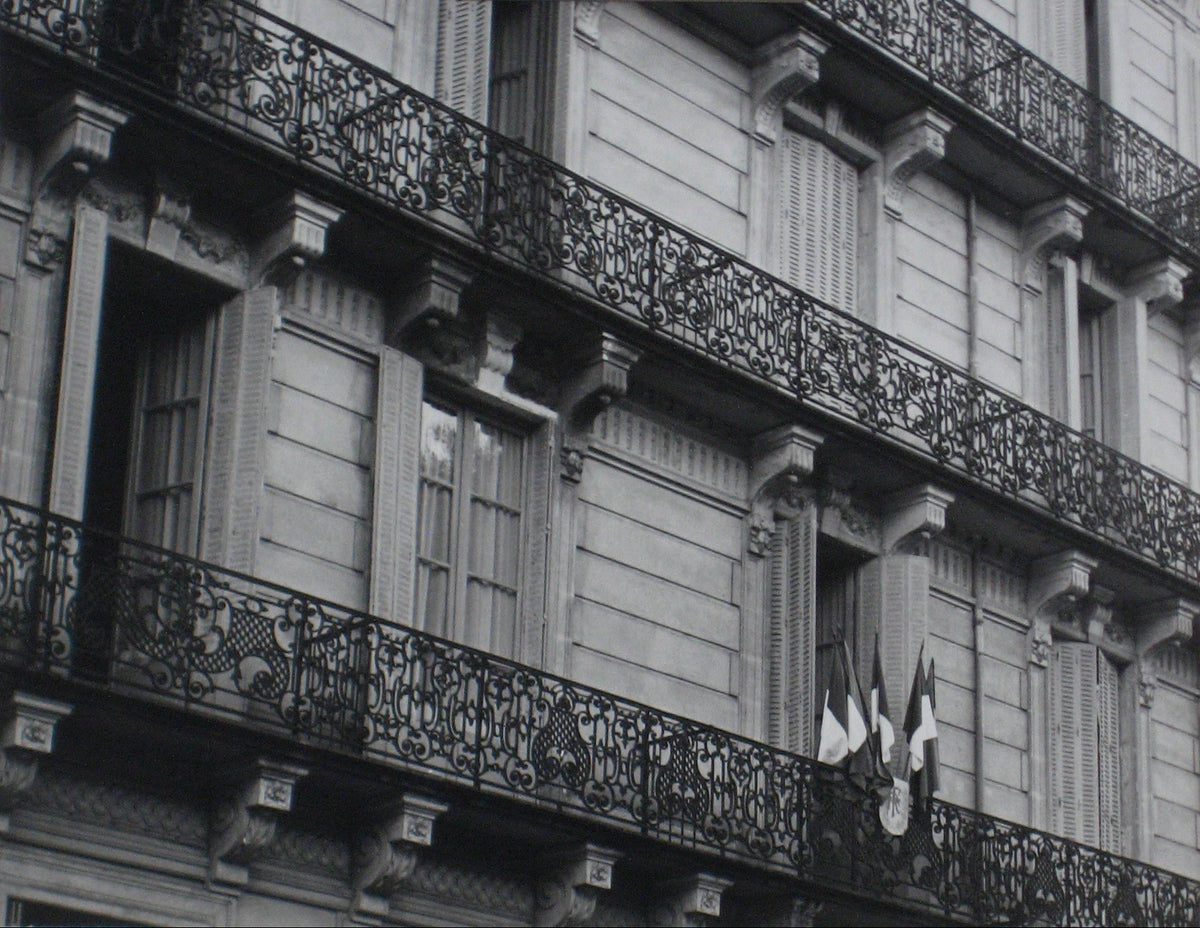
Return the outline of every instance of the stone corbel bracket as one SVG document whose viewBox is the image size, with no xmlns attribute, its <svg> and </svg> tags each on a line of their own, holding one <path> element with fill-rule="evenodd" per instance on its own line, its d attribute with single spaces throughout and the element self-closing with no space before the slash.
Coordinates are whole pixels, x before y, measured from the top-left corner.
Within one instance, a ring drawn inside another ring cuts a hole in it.
<svg viewBox="0 0 1200 928">
<path fill-rule="evenodd" d="M 676 928 L 691 928 L 713 924 L 720 917 L 722 895 L 732 885 L 732 881 L 705 873 L 700 873 L 687 878 L 665 884 L 661 890 L 661 900 L 653 909 L 652 923 L 657 926 L 672 926 Z"/>
<path fill-rule="evenodd" d="M 428 325 L 435 328 L 445 322 L 457 321 L 460 315 L 462 295 L 474 277 L 473 269 L 440 253 L 431 253 L 422 257 L 413 269 L 407 286 L 397 301 L 388 326 L 388 343 L 399 346 L 403 334 L 420 318 Z"/>
<path fill-rule="evenodd" d="M 804 30 L 796 30 L 762 45 L 755 53 L 755 62 L 751 75 L 751 90 L 753 106 L 753 137 L 762 145 L 773 145 L 777 139 L 783 106 L 791 99 L 819 80 L 819 61 L 828 49 L 828 44 L 819 40 Z"/>
<path fill-rule="evenodd" d="M 541 861 L 543 876 L 537 884 L 533 924 L 539 926 L 582 925 L 592 917 L 599 894 L 612 888 L 613 868 L 622 855 L 616 852 L 590 843 L 546 856 Z"/>
<path fill-rule="evenodd" d="M 942 531 L 946 524 L 946 510 L 954 500 L 954 495 L 931 484 L 924 484 L 893 494 L 884 499 L 883 510 L 884 515 L 881 528 L 881 554 L 895 553 L 905 542 L 916 537 L 927 539 Z"/>
<path fill-rule="evenodd" d="M 903 214 L 903 201 L 910 182 L 919 173 L 927 170 L 945 156 L 945 138 L 955 125 L 935 110 L 925 108 L 910 114 L 889 127 L 885 134 L 884 157 L 884 210 L 891 219 L 900 219 Z"/>
<path fill-rule="evenodd" d="M 480 388 L 495 395 L 500 395 L 507 391 L 506 380 L 514 365 L 514 352 L 523 335 L 521 328 L 508 317 L 489 312 L 485 321 L 479 368 L 476 383 Z"/>
<path fill-rule="evenodd" d="M 1064 606 L 1072 606 L 1089 591 L 1091 574 L 1097 565 L 1096 560 L 1074 549 L 1069 549 L 1040 558 L 1031 565 L 1028 593 L 1028 600 L 1032 623 L 1028 635 L 1030 650 L 1030 662 L 1038 666 L 1048 666 L 1052 643 L 1051 624 Z"/>
<path fill-rule="evenodd" d="M 0 834 L 9 831 L 11 811 L 32 785 L 36 777 L 40 756 L 52 753 L 56 724 L 72 712 L 72 707 L 68 704 L 35 696 L 18 691 L 9 696 L 3 711 L 5 721 L 0 729 Z"/>
<path fill-rule="evenodd" d="M 562 478 L 577 483 L 581 478 L 588 442 L 595 419 L 608 406 L 624 397 L 627 393 L 629 372 L 640 357 L 640 351 L 608 333 L 602 333 L 593 345 L 581 353 L 573 369 L 575 373 L 563 388 L 560 401 L 560 413 L 563 430 L 562 453 Z"/>
<path fill-rule="evenodd" d="M 279 819 L 292 808 L 296 783 L 307 774 L 307 770 L 297 766 L 258 759 L 241 772 L 231 792 L 214 807 L 210 824 L 209 845 L 209 878 L 214 882 L 243 885 L 248 881 L 248 866 L 263 853 L 274 839 Z"/>
<path fill-rule="evenodd" d="M 1167 257 L 1139 267 L 1130 273 L 1126 286 L 1127 295 L 1145 302 L 1148 318 L 1172 308 L 1182 302 L 1184 295 L 1184 280 L 1190 275 L 1190 268 L 1175 258 Z"/>
<path fill-rule="evenodd" d="M 146 249 L 168 259 L 174 258 L 181 234 L 190 219 L 191 211 L 190 203 L 183 192 L 170 183 L 160 179 L 157 184 L 147 226 Z"/>
<path fill-rule="evenodd" d="M 432 844 L 435 820 L 447 811 L 448 804 L 410 793 L 385 808 L 380 823 L 368 829 L 362 834 L 354 856 L 352 886 L 352 911 L 382 918 L 388 914 L 391 899 L 412 875 L 418 862 L 420 850 Z"/>
<path fill-rule="evenodd" d="M 70 234 L 71 202 L 86 182 L 94 168 L 109 161 L 114 133 L 130 118 L 127 112 L 101 102 L 77 90 L 62 97 L 40 116 L 38 131 L 43 143 L 35 160 L 34 177 L 35 198 L 25 242 L 25 260 L 31 265 L 47 270 L 55 270 L 65 257 Z"/>
<path fill-rule="evenodd" d="M 1157 686 L 1157 675 L 1153 668 L 1152 655 L 1161 648 L 1178 647 L 1190 641 L 1195 637 L 1197 616 L 1200 612 L 1200 603 L 1179 597 L 1175 597 L 1149 604 L 1137 610 L 1134 616 L 1134 645 L 1136 653 L 1137 675 L 1139 704 L 1147 709 L 1153 707 Z"/>
<path fill-rule="evenodd" d="M 340 219 L 344 211 L 323 202 L 301 191 L 295 191 L 289 196 L 263 210 L 259 217 L 264 233 L 253 253 L 251 265 L 251 279 L 259 283 L 287 284 L 308 261 L 320 258 L 325 253 L 328 229 Z"/>
<path fill-rule="evenodd" d="M 1054 251 L 1068 248 L 1081 242 L 1083 237 L 1083 221 L 1089 211 L 1088 206 L 1073 198 L 1064 196 L 1040 204 L 1026 212 L 1022 227 L 1022 244 L 1019 260 L 1019 279 L 1025 290 L 1038 295 L 1045 290 L 1047 268 L 1050 256 Z"/>
<path fill-rule="evenodd" d="M 750 554 L 757 557 L 765 556 L 775 529 L 775 511 L 779 502 L 797 490 L 812 475 L 816 451 L 824 441 L 823 435 L 795 424 L 786 424 L 757 435 L 753 443 L 749 491 L 750 511 L 747 547 Z"/>
<path fill-rule="evenodd" d="M 588 44 L 594 47 L 599 47 L 600 20 L 606 0 L 581 0 L 575 3 L 573 26 L 575 34 Z"/>
</svg>

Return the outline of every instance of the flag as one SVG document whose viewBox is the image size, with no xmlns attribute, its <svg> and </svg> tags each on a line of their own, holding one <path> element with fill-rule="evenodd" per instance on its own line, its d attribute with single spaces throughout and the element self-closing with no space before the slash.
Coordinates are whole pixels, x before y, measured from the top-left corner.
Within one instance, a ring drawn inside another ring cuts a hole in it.
<svg viewBox="0 0 1200 928">
<path fill-rule="evenodd" d="M 904 728 L 909 748 L 909 786 L 914 805 L 927 805 L 939 785 L 939 770 L 936 740 L 937 734 L 933 703 L 933 695 L 924 671 L 923 649 L 918 659 L 904 724 Z"/>
<path fill-rule="evenodd" d="M 863 704 L 862 692 L 847 643 L 843 638 L 841 652 L 847 683 L 847 745 L 850 757 L 849 767 L 851 779 L 862 789 L 866 789 L 869 783 L 874 777 L 873 745 L 870 740 Z"/>
<path fill-rule="evenodd" d="M 931 657 L 926 683 L 929 700 L 929 729 L 933 734 L 926 737 L 925 750 L 925 773 L 923 777 L 924 799 L 929 800 L 940 784 L 940 762 L 936 721 L 936 696 L 935 687 L 936 679 L 934 659 Z"/>
<path fill-rule="evenodd" d="M 893 779 L 887 766 L 891 761 L 895 735 L 887 699 L 877 636 L 875 644 L 874 660 L 869 701 L 870 735 L 873 742 L 874 753 L 877 760 L 876 777 L 889 785 Z"/>
<path fill-rule="evenodd" d="M 825 691 L 818 749 L 818 760 L 823 763 L 836 765 L 842 762 L 849 756 L 846 683 L 843 662 L 835 656 L 831 662 L 829 683 Z"/>
</svg>

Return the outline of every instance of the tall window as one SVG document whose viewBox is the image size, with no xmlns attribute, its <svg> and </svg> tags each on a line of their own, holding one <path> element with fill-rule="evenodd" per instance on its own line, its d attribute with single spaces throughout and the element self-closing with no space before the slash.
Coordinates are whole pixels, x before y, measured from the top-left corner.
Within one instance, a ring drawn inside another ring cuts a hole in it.
<svg viewBox="0 0 1200 928">
<path fill-rule="evenodd" d="M 137 539 L 182 553 L 195 554 L 198 534 L 200 474 L 212 350 L 211 327 L 205 318 L 197 316 L 154 336 L 142 346 L 138 360 L 132 442 L 133 456 L 126 514 L 127 532 Z"/>
<path fill-rule="evenodd" d="M 1049 676 L 1051 813 L 1055 831 L 1068 838 L 1115 853 L 1123 853 L 1119 697 L 1119 671 L 1094 644 L 1059 641 L 1054 646 Z"/>
<path fill-rule="evenodd" d="M 782 187 L 778 218 L 778 250 L 779 272 L 784 279 L 808 293 L 847 311 L 853 310 L 856 292 L 858 217 L 858 173 L 856 167 L 821 142 L 796 132 L 784 130 L 779 142 Z"/>
<path fill-rule="evenodd" d="M 813 697 L 814 726 L 818 726 L 823 710 L 823 697 L 831 679 L 834 662 L 840 660 L 843 640 L 852 656 L 859 654 L 857 635 L 858 596 L 855 563 L 837 549 L 833 543 L 826 541 L 818 546 L 817 567 L 815 651 L 816 655 Z"/>
<path fill-rule="evenodd" d="M 514 653 L 521 595 L 522 531 L 527 442 L 523 435 L 464 409 L 429 399 L 423 404 L 421 425 L 418 566 L 415 612 L 426 630 L 478 647 L 504 654 Z"/>
<path fill-rule="evenodd" d="M 1080 403 L 1080 428 L 1084 433 L 1099 441 L 1111 440 L 1112 436 L 1106 435 L 1104 415 L 1106 388 L 1106 360 L 1111 351 L 1105 329 L 1107 303 L 1089 298 L 1089 292 L 1081 290 L 1079 304 L 1078 331 L 1079 353 Z"/>
<path fill-rule="evenodd" d="M 489 123 L 496 130 L 531 147 L 544 148 L 545 122 L 549 111 L 545 76 L 549 67 L 548 52 L 550 45 L 549 27 L 553 4 L 529 2 L 509 2 L 493 5 L 491 61 L 489 87 Z"/>
</svg>

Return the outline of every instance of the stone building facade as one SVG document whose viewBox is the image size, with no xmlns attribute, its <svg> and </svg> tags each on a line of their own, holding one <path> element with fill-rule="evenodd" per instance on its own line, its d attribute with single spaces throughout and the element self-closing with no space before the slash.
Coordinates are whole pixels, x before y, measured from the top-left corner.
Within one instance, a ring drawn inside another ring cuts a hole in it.
<svg viewBox="0 0 1200 928">
<path fill-rule="evenodd" d="M 16 0 L 0 4 L 0 652 L 6 725 L 0 738 L 0 882 L 9 924 L 1177 924 L 1200 920 L 1200 365 L 1194 272 L 1200 261 L 1200 11 L 1191 0 L 917 0 L 729 4 L 427 0 Z M 938 800 L 895 836 L 881 826 L 878 797 L 814 759 L 820 696 L 841 640 L 866 681 L 877 641 L 893 708 L 902 707 L 921 652 L 934 659 L 942 775 Z"/>
</svg>

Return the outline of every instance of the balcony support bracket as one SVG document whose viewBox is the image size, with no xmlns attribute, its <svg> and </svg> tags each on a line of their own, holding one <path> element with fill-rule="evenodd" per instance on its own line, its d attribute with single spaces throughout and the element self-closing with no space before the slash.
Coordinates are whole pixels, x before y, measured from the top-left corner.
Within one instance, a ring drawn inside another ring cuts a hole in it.
<svg viewBox="0 0 1200 928">
<path fill-rule="evenodd" d="M 563 431 L 561 450 L 561 477 L 576 484 L 581 478 L 592 427 L 597 416 L 610 405 L 624 397 L 627 391 L 629 372 L 640 357 L 639 350 L 608 333 L 601 333 L 593 344 L 580 353 L 572 369 L 576 372 L 563 388 L 560 403 L 560 414 Z"/>
<path fill-rule="evenodd" d="M 1073 198 L 1065 196 L 1042 203 L 1028 211 L 1024 219 L 1022 230 L 1022 245 L 1019 257 L 1020 281 L 1025 292 L 1036 295 L 1042 294 L 1046 287 L 1046 275 L 1050 257 L 1055 251 L 1068 248 L 1083 240 L 1083 221 L 1088 212 L 1088 206 Z"/>
<path fill-rule="evenodd" d="M 1052 644 L 1051 626 L 1062 614 L 1073 613 L 1077 604 L 1089 591 L 1091 574 L 1097 565 L 1096 560 L 1073 548 L 1042 557 L 1034 562 L 1030 571 L 1029 596 L 1030 615 L 1034 618 L 1028 635 L 1030 663 L 1042 667 L 1048 666 Z"/>
<path fill-rule="evenodd" d="M 434 823 L 448 808 L 447 804 L 413 793 L 405 793 L 402 797 L 386 806 L 377 824 L 363 831 L 355 851 L 353 868 L 351 913 L 383 918 L 387 916 L 391 899 L 415 871 L 421 849 L 432 845 Z"/>
<path fill-rule="evenodd" d="M 927 539 L 945 529 L 947 508 L 954 500 L 954 495 L 931 484 L 923 484 L 916 487 L 893 494 L 884 501 L 884 516 L 881 532 L 881 553 L 886 554 L 895 553 L 900 547 L 915 538 Z"/>
<path fill-rule="evenodd" d="M 1126 289 L 1126 295 L 1145 303 L 1147 319 L 1151 319 L 1159 313 L 1170 309 L 1182 302 L 1184 295 L 1184 281 L 1190 273 L 1190 267 L 1175 258 L 1167 257 L 1147 264 L 1133 270 L 1130 275 Z"/>
<path fill-rule="evenodd" d="M 21 798 L 32 786 L 37 774 L 40 756 L 52 753 L 56 724 L 72 712 L 72 705 L 17 691 L 9 696 L 3 710 L 4 723 L 0 730 L 0 835 L 9 831 L 11 812 Z"/>
<path fill-rule="evenodd" d="M 721 913 L 722 894 L 732 885 L 732 881 L 706 873 L 699 873 L 690 877 L 665 884 L 661 889 L 661 901 L 653 906 L 651 924 L 658 926 L 670 926 L 674 928 L 693 928 L 715 924 Z"/>
<path fill-rule="evenodd" d="M 25 240 L 25 261 L 32 266 L 49 271 L 57 270 L 67 254 L 74 200 L 95 169 L 109 160 L 113 135 L 129 118 L 128 112 L 103 103 L 80 90 L 65 95 L 43 113 L 38 125 L 41 147 L 35 161 L 33 190 L 35 194 Z"/>
<path fill-rule="evenodd" d="M 260 758 L 240 769 L 232 778 L 233 785 L 213 808 L 209 836 L 209 880 L 214 883 L 244 885 L 248 881 L 248 866 L 261 855 L 274 839 L 278 822 L 292 807 L 296 783 L 307 774 L 307 769 Z"/>
<path fill-rule="evenodd" d="M 755 63 L 751 74 L 753 113 L 753 134 L 755 141 L 762 145 L 773 145 L 777 140 L 783 107 L 791 99 L 819 80 L 819 61 L 829 46 L 804 30 L 795 30 L 760 46 L 755 53 Z"/>
<path fill-rule="evenodd" d="M 328 229 L 340 219 L 344 211 L 329 205 L 301 191 L 294 191 L 291 195 L 268 207 L 261 212 L 258 219 L 264 232 L 253 254 L 250 279 L 259 285 L 268 284 L 287 286 L 306 263 L 324 256 Z"/>
<path fill-rule="evenodd" d="M 787 424 L 759 434 L 754 439 L 749 491 L 750 507 L 747 545 L 749 553 L 757 558 L 765 556 L 776 527 L 775 518 L 776 509 L 781 503 L 797 508 L 801 502 L 798 496 L 803 485 L 813 473 L 815 454 L 825 436 L 799 425 Z"/>
<path fill-rule="evenodd" d="M 887 129 L 884 153 L 884 210 L 890 218 L 897 220 L 903 216 L 903 202 L 909 184 L 917 174 L 927 170 L 945 156 L 945 139 L 954 124 L 933 109 L 925 108 L 908 115 Z"/>
<path fill-rule="evenodd" d="M 435 328 L 446 322 L 451 322 L 459 319 L 462 294 L 472 281 L 474 274 L 470 268 L 443 254 L 434 252 L 424 256 L 413 271 L 407 288 L 397 302 L 388 325 L 388 344 L 399 345 L 402 336 L 417 319 L 423 319 L 427 326 Z"/>
<path fill-rule="evenodd" d="M 611 890 L 614 865 L 621 856 L 616 852 L 588 843 L 568 850 L 549 854 L 542 859 L 543 875 L 537 886 L 533 922 L 537 926 L 582 925 L 592 918 L 600 892 Z"/>
</svg>

